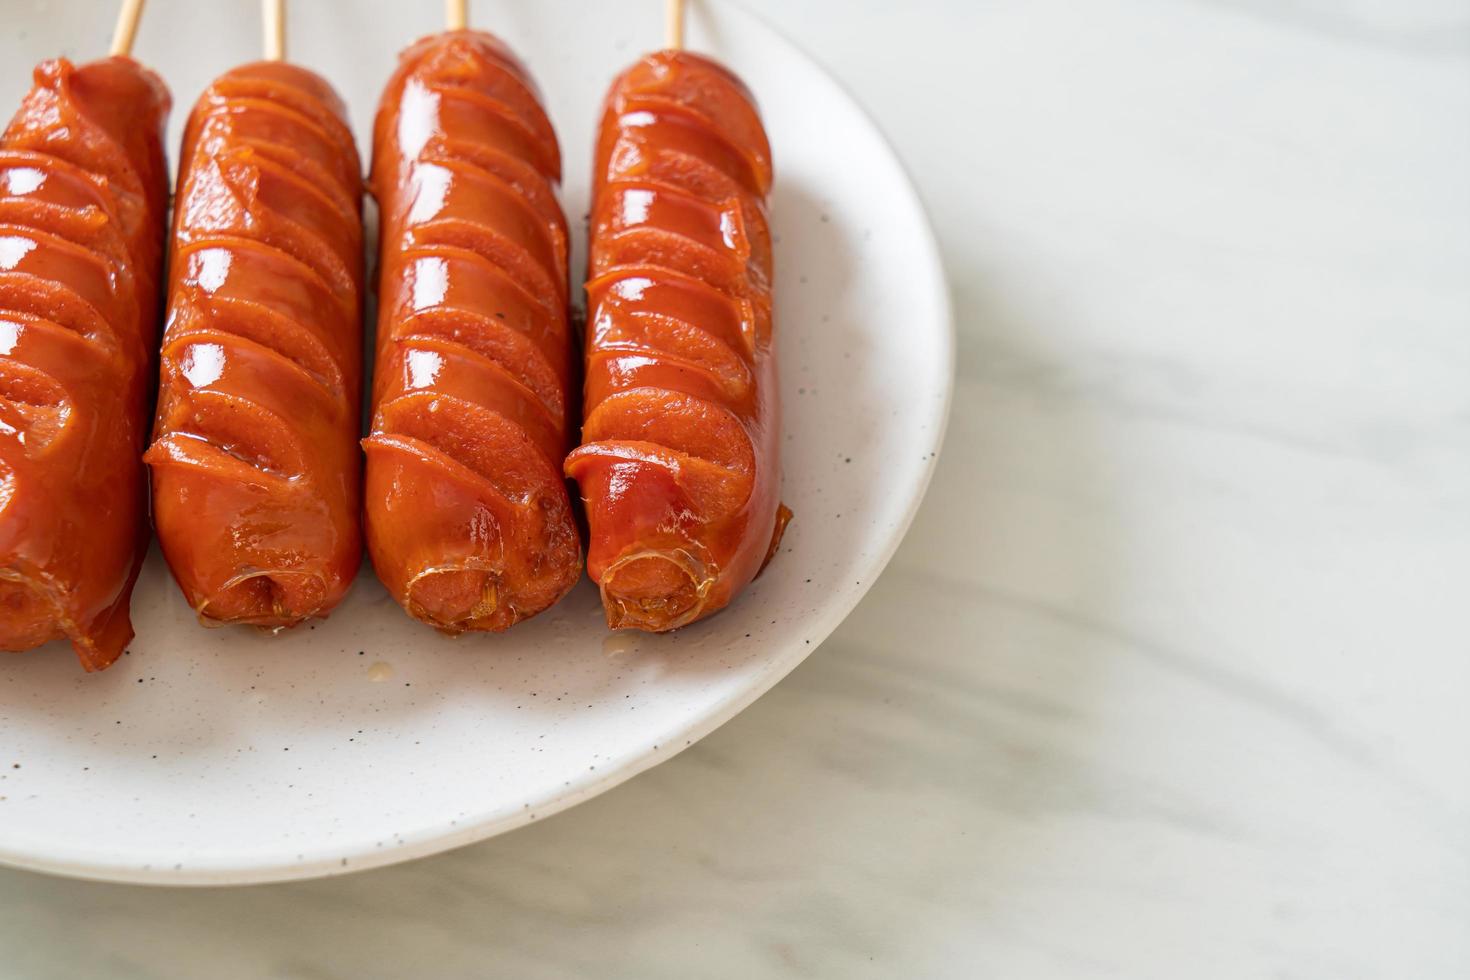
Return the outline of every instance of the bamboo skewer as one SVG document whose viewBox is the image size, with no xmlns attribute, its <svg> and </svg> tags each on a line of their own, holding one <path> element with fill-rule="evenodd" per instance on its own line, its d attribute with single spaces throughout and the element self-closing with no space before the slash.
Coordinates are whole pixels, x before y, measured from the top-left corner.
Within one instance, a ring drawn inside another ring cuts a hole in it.
<svg viewBox="0 0 1470 980">
<path fill-rule="evenodd" d="M 685 25 L 685 7 L 684 0 L 666 0 L 665 7 L 665 49 L 680 50 L 684 47 Z"/>
<path fill-rule="evenodd" d="M 119 10 L 109 51 L 110 56 L 130 56 L 144 4 L 144 0 L 125 0 Z"/>
<path fill-rule="evenodd" d="M 268 61 L 282 61 L 285 56 L 285 0 L 262 0 L 262 19 L 264 59 Z"/>
<path fill-rule="evenodd" d="M 446 29 L 451 31 L 466 30 L 468 20 L 468 0 L 445 0 L 445 11 Z"/>
</svg>

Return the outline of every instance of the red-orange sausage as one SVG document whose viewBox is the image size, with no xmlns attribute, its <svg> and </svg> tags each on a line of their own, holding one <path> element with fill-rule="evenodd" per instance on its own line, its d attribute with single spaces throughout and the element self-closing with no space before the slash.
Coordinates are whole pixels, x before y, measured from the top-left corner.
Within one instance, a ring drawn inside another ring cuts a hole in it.
<svg viewBox="0 0 1470 980">
<path fill-rule="evenodd" d="M 23 651 L 57 637 L 69 639 L 87 671 L 108 667 L 133 636 L 129 613 L 131 593 L 147 542 L 144 472 L 138 457 L 146 437 L 167 189 L 162 133 L 171 100 L 159 77 L 128 58 L 109 58 L 77 67 L 64 60 L 43 62 L 35 71 L 34 86 L 0 140 L 0 648 Z"/>
<path fill-rule="evenodd" d="M 411 615 L 444 631 L 501 630 L 550 606 L 574 585 L 580 571 L 579 542 L 560 466 L 568 441 L 572 365 L 568 310 L 567 231 L 553 188 L 561 175 L 558 144 L 527 72 L 499 41 L 481 32 L 455 31 L 426 38 L 407 48 L 386 90 L 376 119 L 372 187 L 381 209 L 380 307 L 371 435 L 364 442 L 367 455 L 365 503 L 368 546 L 380 580 Z"/>
<path fill-rule="evenodd" d="M 234 68 L 210 84 L 191 114 L 183 142 L 155 439 L 145 458 L 153 472 L 154 518 L 173 575 L 203 622 L 281 627 L 326 614 L 345 596 L 360 563 L 360 459 L 357 444 L 361 382 L 361 181 L 359 160 L 341 101 L 326 82 L 308 70 L 275 61 Z"/>
<path fill-rule="evenodd" d="M 579 482 L 590 525 L 588 571 L 600 587 L 609 626 L 661 631 L 679 627 L 725 607 L 774 553 L 790 513 L 779 504 L 778 411 L 771 310 L 772 257 L 766 203 L 772 177 L 770 149 L 752 97 L 734 75 L 708 58 L 666 50 L 643 58 L 615 81 L 606 100 L 597 147 L 590 246 L 583 443 L 566 460 L 566 474 Z"/>
</svg>

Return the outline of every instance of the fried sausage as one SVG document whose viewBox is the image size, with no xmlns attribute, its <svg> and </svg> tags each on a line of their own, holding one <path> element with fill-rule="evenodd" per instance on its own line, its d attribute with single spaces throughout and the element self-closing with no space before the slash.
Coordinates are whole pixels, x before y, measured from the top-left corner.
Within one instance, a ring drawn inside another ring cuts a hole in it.
<svg viewBox="0 0 1470 980">
<path fill-rule="evenodd" d="M 679 50 L 649 54 L 616 79 L 606 100 L 596 149 L 590 236 L 583 443 L 566 460 L 566 473 L 579 483 L 589 523 L 588 571 L 601 590 L 608 626 L 661 632 L 685 625 L 725 607 L 774 553 L 791 512 L 779 504 L 778 405 L 772 330 L 772 254 L 766 202 L 772 179 L 770 148 L 751 95 L 731 72 L 705 58 Z"/>
<path fill-rule="evenodd" d="M 567 227 L 553 190 L 560 177 L 559 146 L 528 73 L 499 40 L 478 31 L 454 31 L 423 39 L 404 51 L 376 115 L 371 188 L 379 203 L 381 228 L 380 305 L 371 433 L 367 439 L 365 506 L 369 552 L 381 581 L 411 615 L 444 631 L 502 630 L 550 606 L 573 586 L 580 573 L 580 545 L 560 465 L 568 444 L 573 368 L 568 312 Z"/>
<path fill-rule="evenodd" d="M 100 670 L 115 661 L 133 635 L 128 606 L 147 542 L 146 487 L 139 456 L 146 438 L 167 196 L 167 169 L 161 143 L 170 100 L 161 79 L 129 58 L 114 57 L 76 67 L 64 60 L 46 61 L 35 69 L 33 87 L 0 140 L 0 648 L 23 651 L 55 638 L 69 638 L 85 670 Z"/>
<path fill-rule="evenodd" d="M 361 561 L 361 462 L 357 445 L 362 377 L 362 250 L 360 164 L 342 102 L 326 82 L 308 70 L 278 61 L 234 68 L 213 82 L 195 105 L 186 129 L 181 157 L 155 437 L 145 459 L 152 469 L 154 518 L 163 552 L 183 593 L 204 623 L 286 627 L 327 613 L 346 595 Z"/>
</svg>

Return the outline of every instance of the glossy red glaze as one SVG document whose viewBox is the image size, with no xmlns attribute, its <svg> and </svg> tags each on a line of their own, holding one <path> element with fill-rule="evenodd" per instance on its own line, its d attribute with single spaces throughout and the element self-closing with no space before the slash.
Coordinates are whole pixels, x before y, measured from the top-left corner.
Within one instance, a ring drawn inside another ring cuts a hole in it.
<svg viewBox="0 0 1470 980">
<path fill-rule="evenodd" d="M 362 378 L 361 167 L 341 101 L 326 82 L 310 71 L 277 61 L 236 67 L 213 82 L 193 108 L 183 141 L 155 439 L 145 458 L 152 469 L 154 517 L 164 554 L 184 594 L 204 623 L 283 627 L 329 613 L 349 589 L 361 561 L 361 464 L 357 444 Z"/>
<path fill-rule="evenodd" d="M 646 56 L 616 80 L 607 98 L 597 143 L 590 239 L 583 444 L 568 456 L 565 472 L 579 482 L 590 526 L 588 571 L 600 587 L 609 626 L 659 631 L 677 628 L 724 608 L 774 553 L 790 513 L 779 504 L 778 406 L 771 318 L 772 254 L 766 207 L 772 175 L 769 145 L 749 91 L 726 69 L 696 54 L 666 51 Z"/>
<path fill-rule="evenodd" d="M 65 60 L 43 62 L 35 71 L 34 85 L 0 140 L 0 648 L 23 651 L 55 638 L 69 639 L 87 671 L 111 665 L 132 637 L 128 603 L 147 542 L 144 472 L 138 457 L 146 437 L 167 191 L 167 171 L 161 141 L 170 99 L 159 77 L 128 58 L 110 58 L 75 67 Z"/>
<path fill-rule="evenodd" d="M 580 547 L 560 467 L 568 440 L 573 370 L 568 314 L 567 229 L 553 189 L 560 176 L 560 151 L 529 75 L 499 41 L 481 32 L 455 31 L 426 38 L 407 48 L 384 94 L 375 124 L 372 188 L 381 209 L 380 307 L 371 435 L 363 442 L 367 453 L 365 508 L 369 549 L 380 580 L 411 615 L 446 632 L 504 629 L 550 606 L 574 585 L 580 571 Z"/>
</svg>

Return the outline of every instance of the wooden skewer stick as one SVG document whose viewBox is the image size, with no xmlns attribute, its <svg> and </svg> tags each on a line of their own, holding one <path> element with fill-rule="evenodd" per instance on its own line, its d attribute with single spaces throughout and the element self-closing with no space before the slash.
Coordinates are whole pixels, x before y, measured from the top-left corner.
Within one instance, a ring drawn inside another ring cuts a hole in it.
<svg viewBox="0 0 1470 980">
<path fill-rule="evenodd" d="M 445 0 L 445 12 L 446 28 L 451 31 L 466 30 L 468 20 L 468 0 Z"/>
<path fill-rule="evenodd" d="M 110 56 L 129 56 L 133 46 L 139 22 L 144 4 L 144 0 L 124 0 L 118 15 L 109 51 Z"/>
<path fill-rule="evenodd" d="M 262 0 L 263 47 L 265 61 L 282 61 L 285 56 L 285 0 Z"/>
<path fill-rule="evenodd" d="M 678 50 L 684 48 L 685 21 L 685 9 L 684 0 L 666 0 L 665 9 L 665 49 Z"/>
</svg>

